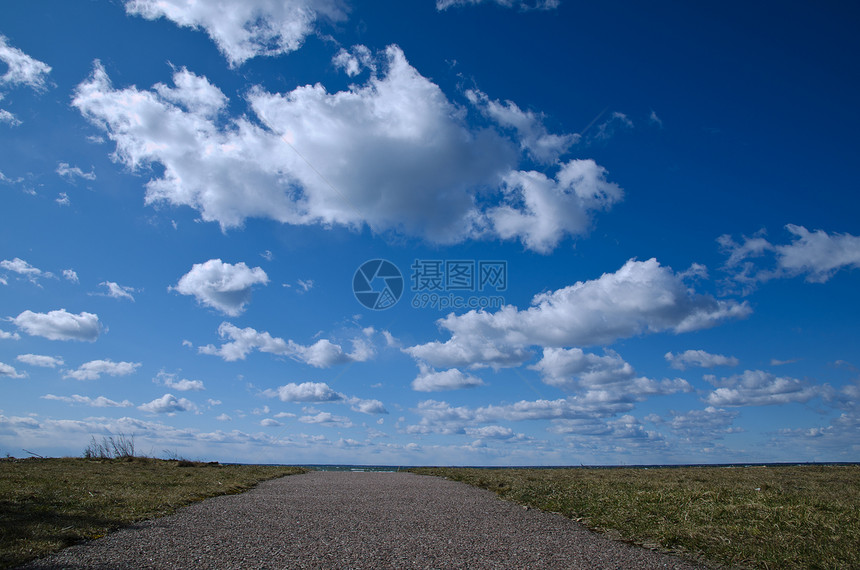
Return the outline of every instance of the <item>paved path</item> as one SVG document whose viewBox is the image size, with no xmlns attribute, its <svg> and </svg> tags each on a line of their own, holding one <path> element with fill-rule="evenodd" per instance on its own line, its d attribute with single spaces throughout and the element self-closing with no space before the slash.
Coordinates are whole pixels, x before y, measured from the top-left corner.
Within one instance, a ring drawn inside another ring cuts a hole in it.
<svg viewBox="0 0 860 570">
<path fill-rule="evenodd" d="M 683 560 L 611 540 L 591 532 L 572 520 L 502 501 L 490 492 L 440 478 L 403 473 L 345 472 L 314 472 L 266 482 L 246 493 L 210 499 L 184 508 L 172 516 L 144 522 L 25 566 L 32 569 L 78 568 L 213 568 L 224 569 L 329 568 L 348 569 L 371 568 L 665 568 L 690 569 L 699 567 Z"/>
</svg>

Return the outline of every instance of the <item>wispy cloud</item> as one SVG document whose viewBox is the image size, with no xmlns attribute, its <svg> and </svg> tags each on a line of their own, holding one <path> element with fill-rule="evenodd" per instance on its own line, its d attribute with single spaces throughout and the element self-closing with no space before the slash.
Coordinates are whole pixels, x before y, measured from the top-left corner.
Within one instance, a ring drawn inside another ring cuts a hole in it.
<svg viewBox="0 0 860 570">
<path fill-rule="evenodd" d="M 789 224 L 784 227 L 793 237 L 793 241 L 786 244 L 772 244 L 761 231 L 751 237 L 742 236 L 742 242 L 737 242 L 729 235 L 722 235 L 717 241 L 728 256 L 725 266 L 730 282 L 740 285 L 744 293 L 749 293 L 760 283 L 780 278 L 803 276 L 808 283 L 826 283 L 840 270 L 860 267 L 860 237 L 845 233 L 828 233 L 822 230 L 809 231 L 803 226 Z M 770 268 L 759 267 L 762 259 L 772 255 L 774 263 Z"/>
</svg>

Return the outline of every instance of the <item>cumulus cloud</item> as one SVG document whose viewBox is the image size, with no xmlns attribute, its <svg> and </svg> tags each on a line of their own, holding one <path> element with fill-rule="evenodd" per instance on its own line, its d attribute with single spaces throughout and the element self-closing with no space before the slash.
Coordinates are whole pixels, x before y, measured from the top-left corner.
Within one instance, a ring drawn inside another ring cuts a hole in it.
<svg viewBox="0 0 860 570">
<path fill-rule="evenodd" d="M 0 34 L 0 58 L 8 67 L 6 73 L 0 77 L 0 86 L 13 86 L 25 85 L 37 91 L 44 91 L 47 86 L 46 79 L 51 70 L 50 66 L 29 56 L 20 50 L 8 44 L 8 39 Z"/>
<path fill-rule="evenodd" d="M 737 243 L 730 235 L 719 236 L 718 242 L 728 257 L 724 268 L 729 272 L 731 280 L 741 285 L 748 293 L 759 283 L 778 278 L 803 276 L 807 282 L 823 283 L 829 280 L 841 269 L 855 269 L 860 267 L 860 237 L 845 233 L 828 233 L 822 230 L 809 231 L 803 226 L 789 224 L 784 227 L 794 239 L 788 244 L 774 244 L 767 240 L 762 231 L 750 237 L 743 236 L 742 241 Z M 769 268 L 760 268 L 758 261 L 767 256 L 774 256 L 774 266 Z"/>
<path fill-rule="evenodd" d="M 264 217 L 291 224 L 334 224 L 357 228 L 366 225 L 376 232 L 397 231 L 442 243 L 458 242 L 484 232 L 486 223 L 478 199 L 488 187 L 497 188 L 503 174 L 512 168 L 517 155 L 508 141 L 492 130 L 470 130 L 460 109 L 449 102 L 438 86 L 419 74 L 407 61 L 401 49 L 391 45 L 380 57 L 380 72 L 371 75 L 367 82 L 337 93 L 327 93 L 321 84 L 299 87 L 286 94 L 270 94 L 257 87 L 246 96 L 262 127 L 244 117 L 221 123 L 214 116 L 226 106 L 222 92 L 205 80 L 182 68 L 174 74 L 174 88 L 160 85 L 148 91 L 114 88 L 100 63 L 89 78 L 77 88 L 73 104 L 116 143 L 115 157 L 132 169 L 156 162 L 164 167 L 164 175 L 147 183 L 147 203 L 164 202 L 196 208 L 204 220 L 219 222 L 223 228 L 240 226 L 248 217 Z M 187 85 L 192 77 L 200 85 L 192 91 Z M 204 96 L 207 106 L 196 105 Z"/>
<path fill-rule="evenodd" d="M 26 364 L 33 366 L 52 368 L 56 368 L 65 364 L 64 360 L 60 357 L 56 357 L 32 354 L 22 354 L 17 356 L 17 360 Z"/>
<path fill-rule="evenodd" d="M 495 233 L 502 239 L 520 239 L 527 248 L 545 254 L 553 250 L 565 235 L 577 235 L 585 233 L 591 226 L 591 212 L 608 209 L 623 197 L 623 191 L 615 184 L 605 180 L 606 171 L 592 160 L 582 160 L 574 159 L 561 166 L 553 181 L 540 172 L 511 171 L 504 178 L 504 201 L 502 205 L 488 209 L 487 216 Z"/>
<path fill-rule="evenodd" d="M 560 0 L 533 0 L 530 2 L 526 0 L 436 0 L 436 6 L 437 10 L 445 10 L 452 7 L 467 6 L 473 6 L 485 3 L 493 3 L 499 6 L 510 8 L 516 8 L 524 11 L 533 10 L 549 10 L 556 9 L 560 4 Z"/>
<path fill-rule="evenodd" d="M 242 329 L 226 321 L 219 326 L 218 333 L 221 338 L 229 341 L 216 348 L 213 344 L 199 347 L 200 353 L 219 356 L 228 361 L 242 360 L 253 350 L 289 357 L 318 368 L 325 368 L 344 363 L 366 361 L 374 355 L 373 348 L 363 338 L 352 339 L 353 351 L 349 353 L 345 352 L 342 346 L 325 339 L 321 339 L 311 345 L 302 345 L 291 340 L 286 341 L 282 338 L 274 337 L 267 332 L 259 332 L 250 327 Z"/>
<path fill-rule="evenodd" d="M 342 49 L 335 55 L 332 61 L 335 67 L 343 70 L 349 77 L 354 77 L 360 74 L 363 70 L 367 69 L 375 73 L 377 69 L 371 52 L 365 45 L 355 45 L 350 50 Z"/>
<path fill-rule="evenodd" d="M 127 0 L 125 4 L 126 12 L 152 20 L 164 17 L 183 27 L 204 30 L 234 68 L 249 59 L 258 56 L 276 56 L 298 50 L 307 36 L 314 33 L 317 22 L 322 19 L 336 22 L 346 20 L 346 9 L 342 0 L 244 0 L 240 2 L 224 0 Z"/>
<path fill-rule="evenodd" d="M 419 374 L 411 383 L 413 390 L 425 392 L 452 390 L 467 388 L 471 388 L 484 385 L 484 383 L 481 379 L 471 375 L 466 374 L 455 368 L 439 372 L 434 370 L 425 364 L 420 362 L 419 366 L 420 370 Z"/>
<path fill-rule="evenodd" d="M 355 397 L 351 397 L 346 400 L 352 410 L 362 413 L 374 415 L 375 414 L 388 414 L 387 410 L 384 406 L 382 402 L 376 399 L 363 399 Z"/>
<path fill-rule="evenodd" d="M 184 398 L 177 398 L 173 395 L 169 393 L 137 407 L 142 411 L 154 414 L 163 414 L 174 415 L 175 413 L 189 411 L 197 411 L 197 406 L 192 402 Z"/>
<path fill-rule="evenodd" d="M 716 354 L 712 354 L 702 350 L 687 350 L 682 353 L 675 354 L 671 352 L 667 352 L 664 357 L 672 368 L 683 370 L 688 366 L 693 366 L 705 368 L 712 368 L 718 366 L 736 366 L 740 363 L 737 358 Z"/>
<path fill-rule="evenodd" d="M 299 384 L 291 383 L 281 386 L 276 389 L 269 389 L 264 391 L 263 394 L 268 397 L 278 397 L 281 401 L 288 402 L 311 402 L 315 403 L 336 401 L 343 400 L 344 396 L 330 388 L 326 383 L 318 382 L 304 382 Z"/>
<path fill-rule="evenodd" d="M 132 407 L 134 404 L 128 400 L 123 400 L 122 402 L 118 402 L 109 399 L 103 396 L 99 396 L 93 399 L 87 396 L 76 395 L 68 396 L 57 396 L 52 394 L 48 394 L 42 397 L 43 399 L 64 402 L 74 404 L 82 404 L 93 407 Z"/>
<path fill-rule="evenodd" d="M 97 314 L 82 312 L 78 315 L 70 313 L 63 309 L 42 313 L 38 313 L 28 310 L 24 311 L 12 320 L 19 329 L 32 336 L 39 336 L 52 340 L 75 340 L 93 342 L 98 338 L 101 328 Z"/>
<path fill-rule="evenodd" d="M 508 100 L 503 103 L 496 100 L 492 100 L 485 94 L 478 90 L 467 90 L 466 95 L 470 102 L 478 108 L 486 116 L 504 128 L 513 129 L 517 132 L 521 148 L 529 154 L 535 161 L 546 164 L 553 163 L 581 138 L 576 134 L 550 134 L 543 123 L 543 115 L 530 111 L 523 111 L 513 102 Z"/>
<path fill-rule="evenodd" d="M 63 277 L 67 280 L 74 283 L 79 283 L 79 279 L 77 274 L 74 270 L 70 269 L 65 269 L 62 273 Z"/>
<path fill-rule="evenodd" d="M 332 94 L 320 84 L 301 86 L 285 94 L 270 93 L 256 86 L 245 97 L 255 117 L 225 118 L 228 100 L 216 85 L 184 68 L 175 71 L 172 86 L 158 84 L 149 90 L 114 88 L 103 67 L 97 61 L 92 75 L 77 87 L 72 105 L 116 142 L 114 158 L 134 170 L 159 163 L 162 174 L 146 183 L 146 203 L 193 207 L 205 221 L 217 221 L 223 229 L 241 226 L 247 218 L 267 218 L 294 225 L 340 225 L 356 229 L 366 226 L 376 233 L 396 232 L 447 245 L 475 238 L 520 239 L 526 247 L 546 254 L 566 235 L 578 236 L 588 230 L 592 212 L 608 209 L 623 196 L 620 187 L 606 180 L 606 171 L 591 160 L 573 160 L 561 165 L 553 180 L 540 173 L 517 171 L 518 153 L 511 141 L 493 128 L 475 129 L 466 122 L 466 110 L 450 102 L 440 88 L 410 65 L 401 49 L 394 45 L 375 55 L 364 46 L 357 46 L 334 57 L 334 64 L 351 76 L 370 69 L 366 82 Z M 553 163 L 576 141 L 576 134 L 549 134 L 539 113 L 524 111 L 510 101 L 501 103 L 471 90 L 471 101 L 500 128 L 514 133 L 522 151 L 541 163 Z"/>
<path fill-rule="evenodd" d="M 751 311 L 749 304 L 728 300 L 719 300 L 707 295 L 698 294 L 684 283 L 685 273 L 678 274 L 652 259 L 645 261 L 630 260 L 615 273 L 607 273 L 596 279 L 582 282 L 554 291 L 538 294 L 533 298 L 531 307 L 525 310 L 509 305 L 495 312 L 472 311 L 459 315 L 451 314 L 436 322 L 440 327 L 450 332 L 451 338 L 444 342 L 435 341 L 402 349 L 412 356 L 438 367 L 499 367 L 520 365 L 530 357 L 526 347 L 537 345 L 548 347 L 583 346 L 609 344 L 620 338 L 664 331 L 681 333 L 708 328 L 728 320 L 746 317 Z"/>
<path fill-rule="evenodd" d="M 19 379 L 20 378 L 25 378 L 27 375 L 24 373 L 19 373 L 15 368 L 10 365 L 0 362 L 0 377 L 7 377 Z"/>
<path fill-rule="evenodd" d="M 203 263 L 193 265 L 191 270 L 180 278 L 177 285 L 173 289 L 181 294 L 194 296 L 199 303 L 216 309 L 230 316 L 237 316 L 243 312 L 246 304 L 250 301 L 252 287 L 259 284 L 266 285 L 269 280 L 264 270 L 260 267 L 250 268 L 243 262 L 235 264 L 225 263 L 218 259 L 211 259 Z"/>
<path fill-rule="evenodd" d="M 19 340 L 21 336 L 16 333 L 10 333 L 6 331 L 0 330 L 0 340 Z"/>
<path fill-rule="evenodd" d="M 680 392 L 691 392 L 692 388 L 686 380 L 678 378 L 658 381 L 645 377 L 636 376 L 635 370 L 615 352 L 607 350 L 605 355 L 587 353 L 578 348 L 567 349 L 548 347 L 543 350 L 543 358 L 531 368 L 541 371 L 543 383 L 577 394 L 581 402 L 598 403 L 605 405 L 620 406 L 626 410 L 631 409 L 634 402 L 642 401 L 651 396 L 672 394 Z"/>
<path fill-rule="evenodd" d="M 176 374 L 161 372 L 159 372 L 153 381 L 174 390 L 181 391 L 200 391 L 205 390 L 204 383 L 200 380 L 178 379 Z"/>
<path fill-rule="evenodd" d="M 100 378 L 103 373 L 112 376 L 126 376 L 135 372 L 141 365 L 141 363 L 125 362 L 114 362 L 109 359 L 104 360 L 95 360 L 84 363 L 78 369 L 66 371 L 63 376 L 65 378 L 70 378 L 78 380 L 95 380 Z"/>
<path fill-rule="evenodd" d="M 717 380 L 713 375 L 704 377 L 718 388 L 706 396 L 705 401 L 712 406 L 758 406 L 794 403 L 804 403 L 826 393 L 826 386 L 810 385 L 798 379 L 787 377 L 778 377 L 771 373 L 759 370 L 746 370 L 741 374 L 735 375 Z"/>
</svg>

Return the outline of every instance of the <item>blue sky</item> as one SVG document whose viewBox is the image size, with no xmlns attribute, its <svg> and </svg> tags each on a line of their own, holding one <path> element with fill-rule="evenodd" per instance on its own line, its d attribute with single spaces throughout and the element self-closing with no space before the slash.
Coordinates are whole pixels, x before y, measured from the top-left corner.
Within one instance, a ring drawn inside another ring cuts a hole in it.
<svg viewBox="0 0 860 570">
<path fill-rule="evenodd" d="M 4 2 L 0 23 L 0 453 L 78 456 L 92 437 L 133 433 L 139 452 L 210 460 L 291 463 L 547 465 L 859 460 L 860 439 L 858 170 L 858 11 L 855 7 L 798 3 L 575 3 L 563 0 L 426 0 L 398 3 L 328 0 L 180 1 Z M 358 269 L 370 260 L 387 260 L 388 275 L 355 280 Z M 370 309 L 386 287 L 395 297 Z"/>
</svg>

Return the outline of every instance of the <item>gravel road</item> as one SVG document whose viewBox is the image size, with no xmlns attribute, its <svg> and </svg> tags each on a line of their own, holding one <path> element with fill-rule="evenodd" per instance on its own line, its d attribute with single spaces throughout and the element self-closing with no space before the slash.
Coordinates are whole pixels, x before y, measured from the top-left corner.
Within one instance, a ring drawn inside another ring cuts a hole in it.
<svg viewBox="0 0 860 570">
<path fill-rule="evenodd" d="M 31 569 L 134 568 L 213 568 L 224 569 L 329 568 L 348 569 L 369 568 L 660 568 L 689 569 L 702 567 L 675 557 L 607 539 L 564 517 L 522 507 L 497 498 L 493 493 L 441 478 L 402 473 L 318 471 L 265 482 L 244 494 L 218 497 L 191 505 L 168 517 L 146 521 L 22 567 Z"/>
</svg>

